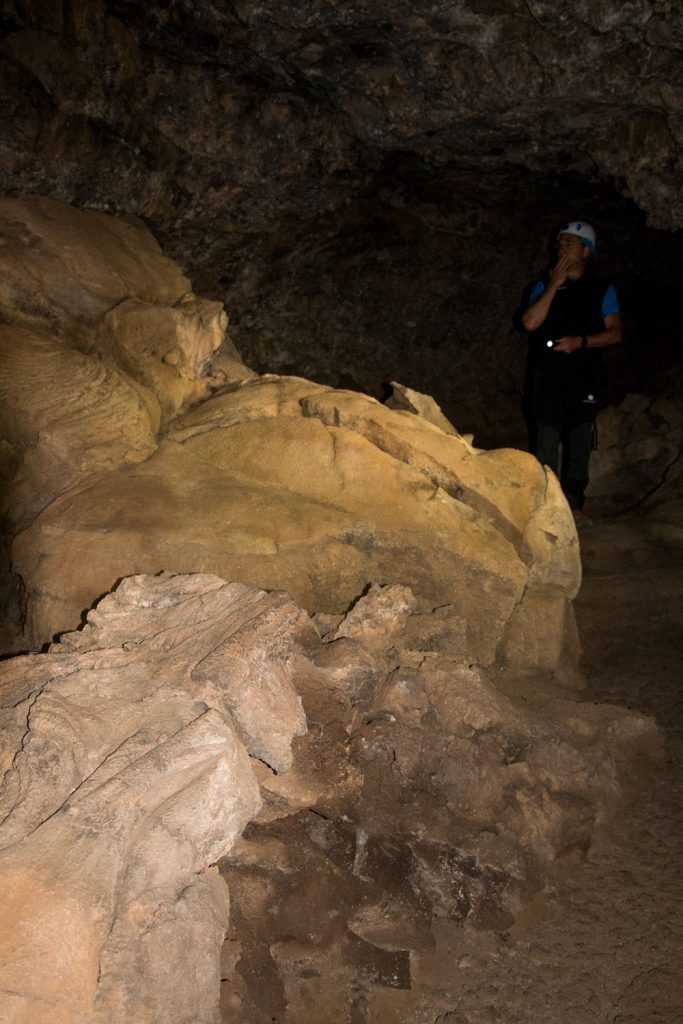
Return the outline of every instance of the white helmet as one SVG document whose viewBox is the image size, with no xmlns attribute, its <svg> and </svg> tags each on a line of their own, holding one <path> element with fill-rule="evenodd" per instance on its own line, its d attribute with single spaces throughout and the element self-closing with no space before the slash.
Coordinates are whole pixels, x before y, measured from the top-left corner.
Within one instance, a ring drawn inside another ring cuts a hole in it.
<svg viewBox="0 0 683 1024">
<path fill-rule="evenodd" d="M 560 228 L 557 237 L 557 241 L 563 235 L 573 235 L 578 237 L 582 243 L 590 248 L 591 252 L 595 252 L 596 244 L 596 236 L 594 228 L 590 224 L 580 221 L 575 221 L 566 224 Z"/>
</svg>

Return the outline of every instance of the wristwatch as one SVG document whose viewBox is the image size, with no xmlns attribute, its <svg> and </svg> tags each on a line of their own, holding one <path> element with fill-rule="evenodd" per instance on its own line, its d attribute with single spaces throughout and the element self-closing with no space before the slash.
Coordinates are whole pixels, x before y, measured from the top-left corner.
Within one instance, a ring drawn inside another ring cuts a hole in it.
<svg viewBox="0 0 683 1024">
<path fill-rule="evenodd" d="M 588 339 L 586 335 L 582 336 L 581 344 L 580 348 L 586 348 L 588 345 Z"/>
</svg>

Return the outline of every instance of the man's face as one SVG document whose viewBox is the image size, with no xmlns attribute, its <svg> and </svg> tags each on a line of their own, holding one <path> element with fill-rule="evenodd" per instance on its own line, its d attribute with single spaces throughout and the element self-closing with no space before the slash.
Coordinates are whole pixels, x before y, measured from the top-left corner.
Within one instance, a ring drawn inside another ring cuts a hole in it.
<svg viewBox="0 0 683 1024">
<path fill-rule="evenodd" d="M 566 234 L 561 234 L 557 244 L 558 253 L 558 259 L 564 256 L 569 260 L 569 272 L 571 273 L 573 269 L 578 269 L 582 270 L 590 254 L 590 250 L 588 246 L 584 245 L 576 235 Z"/>
</svg>

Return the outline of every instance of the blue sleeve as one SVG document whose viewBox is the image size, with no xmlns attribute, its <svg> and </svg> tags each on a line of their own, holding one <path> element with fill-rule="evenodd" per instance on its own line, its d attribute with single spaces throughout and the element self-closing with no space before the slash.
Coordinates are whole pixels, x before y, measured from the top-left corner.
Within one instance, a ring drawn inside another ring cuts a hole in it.
<svg viewBox="0 0 683 1024">
<path fill-rule="evenodd" d="M 620 308 L 617 295 L 614 288 L 611 284 L 606 291 L 603 299 L 601 311 L 603 317 L 620 313 Z"/>
<path fill-rule="evenodd" d="M 545 284 L 543 280 L 538 280 L 534 285 L 531 292 L 529 300 L 529 305 L 533 304 L 543 293 L 545 289 Z"/>
</svg>

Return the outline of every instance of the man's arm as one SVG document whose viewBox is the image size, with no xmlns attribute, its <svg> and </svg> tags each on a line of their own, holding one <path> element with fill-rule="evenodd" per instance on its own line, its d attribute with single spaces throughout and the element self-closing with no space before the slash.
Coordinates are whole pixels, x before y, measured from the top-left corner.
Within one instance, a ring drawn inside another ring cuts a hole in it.
<svg viewBox="0 0 683 1024">
<path fill-rule="evenodd" d="M 565 281 L 572 264 L 568 256 L 564 256 L 559 259 L 557 264 L 552 270 L 548 283 L 540 296 L 526 309 L 521 318 L 525 330 L 530 333 L 538 329 L 543 324 L 547 317 L 552 303 L 558 290 Z"/>
<path fill-rule="evenodd" d="M 541 294 L 525 311 L 522 315 L 522 323 L 526 331 L 530 333 L 539 328 L 543 323 L 547 317 L 553 300 L 557 291 L 557 287 L 549 283 Z"/>
<path fill-rule="evenodd" d="M 579 336 L 567 336 L 558 340 L 553 349 L 557 352 L 568 354 L 582 347 L 595 348 L 606 347 L 622 342 L 622 322 L 620 314 L 609 314 L 603 317 L 604 331 L 586 336 L 586 346 L 583 346 L 583 338 Z"/>
</svg>

